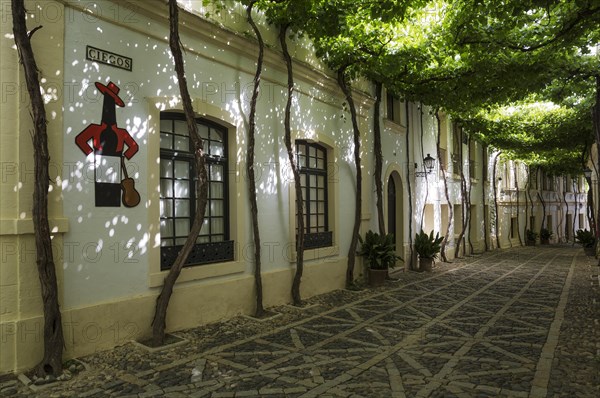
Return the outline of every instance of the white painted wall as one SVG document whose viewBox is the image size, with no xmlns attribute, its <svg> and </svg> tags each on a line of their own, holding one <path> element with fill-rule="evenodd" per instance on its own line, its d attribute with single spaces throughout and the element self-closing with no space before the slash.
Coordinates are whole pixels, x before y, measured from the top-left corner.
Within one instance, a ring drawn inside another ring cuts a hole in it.
<svg viewBox="0 0 600 398">
<path fill-rule="evenodd" d="M 158 241 L 148 231 L 149 225 L 156 222 L 147 212 L 149 191 L 157 188 L 147 186 L 148 175 L 158 172 L 158 163 L 149 158 L 148 99 L 158 97 L 177 98 L 179 94 L 167 42 L 168 26 L 136 13 L 136 22 L 118 25 L 95 18 L 93 22 L 80 12 L 73 11 L 73 20 L 65 26 L 65 90 L 73 88 L 72 95 L 64 98 L 64 161 L 73 167 L 63 173 L 63 192 L 65 216 L 71 220 L 70 230 L 65 236 L 64 251 L 71 254 L 64 261 L 65 308 L 83 306 L 148 293 L 148 249 Z M 292 181 L 287 173 L 287 154 L 283 140 L 283 119 L 286 77 L 283 70 L 274 69 L 267 62 L 265 66 L 257 112 L 257 140 L 256 145 L 257 183 L 264 272 L 290 267 L 286 246 L 289 242 L 289 185 Z M 89 163 L 74 142 L 75 136 L 90 123 L 99 123 L 102 109 L 102 97 L 93 86 L 96 81 L 116 83 L 121 89 L 120 96 L 126 101 L 126 107 L 117 109 L 117 122 L 134 136 L 141 149 L 129 163 L 135 170 L 136 186 L 142 197 L 142 203 L 134 209 L 94 207 L 93 173 L 88 173 Z M 214 43 L 198 40 L 182 29 L 182 42 L 192 50 L 185 55 L 188 84 L 192 97 L 222 109 L 235 122 L 237 130 L 237 153 L 228 154 L 237 157 L 238 171 L 230 170 L 230 177 L 245 175 L 245 128 L 234 86 L 240 84 L 243 113 L 248 114 L 255 60 L 240 55 L 239 51 Z M 339 152 L 339 159 L 335 160 L 336 183 L 339 187 L 339 224 L 334 232 L 342 256 L 347 253 L 354 216 L 355 179 L 352 153 L 353 149 L 350 118 L 341 108 L 343 100 L 340 94 L 323 89 L 306 79 L 298 80 L 292 115 L 292 129 L 308 137 L 327 136 L 334 142 Z M 91 45 L 133 58 L 133 73 L 85 60 L 85 45 Z M 246 230 L 240 247 L 252 247 L 245 181 L 243 191 L 229 194 L 242 196 Z M 247 261 L 246 274 L 252 273 L 252 264 Z M 250 260 L 252 249 L 243 251 Z M 137 33 L 137 29 L 152 35 Z"/>
</svg>

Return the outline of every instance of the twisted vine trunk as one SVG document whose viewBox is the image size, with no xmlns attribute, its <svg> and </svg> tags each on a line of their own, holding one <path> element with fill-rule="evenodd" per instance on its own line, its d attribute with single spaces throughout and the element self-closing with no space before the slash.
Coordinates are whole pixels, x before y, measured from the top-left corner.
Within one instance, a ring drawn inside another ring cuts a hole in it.
<svg viewBox="0 0 600 398">
<path fill-rule="evenodd" d="M 569 203 L 567 203 L 567 191 L 563 190 L 563 201 L 565 204 L 564 217 L 560 217 L 560 222 L 557 226 L 558 232 L 557 230 L 557 234 L 559 237 L 563 234 L 562 230 L 566 231 L 566 228 L 563 229 L 563 220 L 566 226 L 567 222 L 567 217 L 569 214 Z M 568 242 L 568 240 L 565 235 L 565 242 Z"/>
<path fill-rule="evenodd" d="M 380 111 L 382 96 L 382 82 L 378 81 L 375 84 L 374 122 L 374 141 L 375 163 L 375 169 L 374 174 L 376 189 L 376 204 L 379 228 L 379 232 L 381 236 L 386 236 L 384 219 L 383 198 L 383 183 L 382 176 L 383 160 L 381 138 Z"/>
<path fill-rule="evenodd" d="M 421 102 L 419 107 L 420 115 L 420 139 L 421 159 L 425 159 L 424 146 L 424 133 L 423 122 L 424 124 L 423 118 L 424 114 L 423 113 L 423 105 Z M 429 195 L 429 190 L 428 177 L 427 170 L 422 170 L 426 172 L 424 176 L 425 180 L 425 186 L 426 192 L 425 197 L 423 202 L 423 206 L 421 214 L 421 222 L 420 220 L 421 229 L 423 229 L 424 221 L 424 215 Z"/>
<path fill-rule="evenodd" d="M 596 148 L 597 152 L 598 161 L 600 162 L 600 74 L 596 76 L 596 102 L 592 109 L 593 128 L 595 133 Z M 596 239 L 595 248 L 597 253 L 597 247 L 599 243 L 600 237 L 600 200 L 599 203 L 596 203 L 596 212 L 595 235 Z M 600 194 L 600 177 L 597 180 L 597 190 Z M 593 162 L 596 172 L 596 176 L 599 177 L 597 168 L 595 162 Z M 591 183 L 590 188 L 591 190 Z"/>
<path fill-rule="evenodd" d="M 169 45 L 175 61 L 175 69 L 177 77 L 190 140 L 194 149 L 194 160 L 196 172 L 196 195 L 197 199 L 194 219 L 188 236 L 182 248 L 178 254 L 164 281 L 162 289 L 156 301 L 155 313 L 152 323 L 152 342 L 154 346 L 164 345 L 167 310 L 175 283 L 179 276 L 183 267 L 196 243 L 196 239 L 202 227 L 207 203 L 208 191 L 208 176 L 205 163 L 205 154 L 202 141 L 199 137 L 191 98 L 188 90 L 180 42 L 178 23 L 179 10 L 176 0 L 169 0 L 170 26 Z"/>
<path fill-rule="evenodd" d="M 36 250 L 36 262 L 41 288 L 44 319 L 44 354 L 41 361 L 34 370 L 37 375 L 41 377 L 48 375 L 58 376 L 62 372 L 62 356 L 64 344 L 64 338 L 58 298 L 58 291 L 56 271 L 53 256 L 48 218 L 49 163 L 50 157 L 48 147 L 47 122 L 44 102 L 41 95 L 38 70 L 30 39 L 33 34 L 40 26 L 27 33 L 26 20 L 26 12 L 23 0 L 12 0 L 12 17 L 14 38 L 23 68 L 28 93 L 31 104 L 34 129 L 32 136 L 34 155 L 34 185 L 32 217 Z"/>
<path fill-rule="evenodd" d="M 494 198 L 495 220 L 495 230 L 497 250 L 500 248 L 499 227 L 498 223 L 499 221 L 498 209 L 497 186 L 497 165 L 500 154 L 500 151 L 496 156 L 494 160 L 493 169 L 493 192 Z"/>
<path fill-rule="evenodd" d="M 264 315 L 261 261 L 261 245 L 258 218 L 258 212 L 255 175 L 254 166 L 255 144 L 256 120 L 256 108 L 259 92 L 264 54 L 264 42 L 260 32 L 252 17 L 252 9 L 256 1 L 251 1 L 246 8 L 247 19 L 255 34 L 259 45 L 259 51 L 257 59 L 257 64 L 255 76 L 253 82 L 253 90 L 250 105 L 249 122 L 248 141 L 246 162 L 246 166 L 248 178 L 248 185 L 252 225 L 254 245 L 255 276 L 256 304 L 255 316 L 260 317 Z"/>
<path fill-rule="evenodd" d="M 467 187 L 466 192 L 466 198 L 467 196 L 466 204 L 467 216 L 465 220 L 465 228 L 467 232 L 467 241 L 469 245 L 471 255 L 473 254 L 474 250 L 471 238 L 472 231 L 471 224 L 471 219 L 472 215 L 471 213 L 472 209 L 471 200 L 472 185 L 471 180 L 474 176 L 471 176 L 471 159 L 469 155 L 469 178 Z M 469 135 L 468 148 L 470 148 L 471 138 Z"/>
<path fill-rule="evenodd" d="M 527 243 L 527 230 L 531 228 L 529 227 L 528 229 L 529 223 L 529 210 L 528 195 L 530 188 L 530 167 L 526 165 L 526 176 L 525 181 L 526 181 L 524 189 L 525 190 L 524 194 L 525 200 L 525 220 L 523 234 L 525 236 L 525 240 Z"/>
<path fill-rule="evenodd" d="M 516 221 L 518 237 L 520 245 L 523 246 L 524 242 L 523 242 L 519 224 L 520 204 L 520 194 L 518 180 L 518 175 L 517 166 L 516 163 L 514 169 L 514 174 L 516 193 L 517 206 L 516 211 L 517 214 Z"/>
<path fill-rule="evenodd" d="M 455 251 L 455 257 L 460 257 L 460 248 L 464 238 L 466 227 L 466 207 L 468 191 L 467 190 L 466 181 L 464 173 L 464 170 L 462 166 L 464 157 L 463 158 L 462 130 L 460 136 L 461 137 L 460 148 L 460 166 L 461 190 L 462 202 L 461 206 L 462 210 L 461 219 L 461 231 L 457 240 Z M 466 255 L 466 248 L 463 248 L 463 250 Z M 456 125 L 455 128 L 459 128 Z"/>
<path fill-rule="evenodd" d="M 542 195 L 538 192 L 537 195 L 542 205 L 543 213 L 542 224 L 541 228 L 545 228 L 546 226 L 546 205 Z"/>
<path fill-rule="evenodd" d="M 573 181 L 572 180 L 573 191 L 575 195 L 575 210 L 572 222 L 572 227 L 571 225 L 573 237 L 574 235 L 575 237 L 575 233 L 576 229 L 575 228 L 578 217 L 580 212 L 578 198 L 579 200 L 579 186 Z M 573 246 L 575 242 L 576 241 L 573 241 Z M 565 223 L 566 225 L 566 220 Z"/>
<path fill-rule="evenodd" d="M 348 259 L 346 277 L 346 286 L 352 286 L 354 279 L 354 271 L 361 217 L 362 203 L 362 176 L 360 150 L 360 132 L 357 119 L 357 115 L 355 106 L 345 72 L 345 68 L 340 68 L 337 73 L 338 84 L 344 94 L 345 98 L 348 103 L 351 115 L 351 119 L 353 128 L 354 156 L 356 171 L 356 185 L 355 208 L 355 217 L 351 241 L 348 253 Z"/>
<path fill-rule="evenodd" d="M 488 160 L 486 155 L 487 153 L 484 146 L 482 149 L 483 157 L 482 155 L 483 163 L 482 188 L 482 203 L 484 207 L 483 209 L 484 219 L 483 217 L 484 229 L 484 247 L 486 252 L 489 251 L 489 246 L 488 242 L 489 238 L 489 231 L 488 233 L 489 224 L 488 220 L 489 216 L 489 212 L 485 212 L 486 206 L 486 186 L 485 182 L 488 181 Z"/>
<path fill-rule="evenodd" d="M 296 200 L 296 223 L 297 227 L 296 248 L 296 270 L 293 281 L 291 292 L 294 305 L 301 306 L 302 302 L 300 291 L 301 280 L 303 273 L 304 237 L 305 233 L 304 228 L 304 222 L 303 199 L 302 193 L 301 180 L 296 161 L 293 147 L 291 139 L 291 109 L 293 97 L 293 91 L 294 85 L 292 60 L 288 50 L 286 39 L 286 35 L 289 25 L 279 27 L 279 39 L 287 69 L 287 100 L 285 110 L 284 126 L 285 132 L 285 143 L 294 179 L 295 194 Z"/>
<path fill-rule="evenodd" d="M 407 183 L 409 215 L 408 220 L 410 257 L 409 262 L 409 269 L 415 269 L 413 241 L 413 235 L 412 226 L 414 217 L 412 207 L 412 190 L 410 174 L 410 143 L 409 139 L 410 125 L 410 115 L 409 113 L 410 109 L 409 102 L 407 99 L 405 102 L 406 118 L 406 133 L 405 137 L 407 156 L 406 179 Z"/>
<path fill-rule="evenodd" d="M 444 184 L 444 192 L 448 207 L 448 222 L 443 240 L 441 244 L 441 249 L 440 254 L 443 262 L 448 262 L 446 254 L 446 247 L 449 240 L 450 231 L 453 218 L 453 206 L 450 200 L 450 198 L 446 176 L 445 166 L 442 161 L 440 144 L 441 138 L 441 120 L 439 114 L 439 109 L 436 109 L 437 129 L 437 136 L 436 145 L 438 161 L 442 176 Z"/>
<path fill-rule="evenodd" d="M 531 196 L 531 191 L 530 188 L 527 192 L 528 198 L 529 196 L 530 209 L 531 215 L 534 216 L 534 202 L 532 197 Z M 535 225 L 530 225 L 531 232 L 535 230 Z M 537 187 L 537 175 L 538 177 L 537 169 L 536 171 L 536 189 Z"/>
<path fill-rule="evenodd" d="M 594 209 L 593 190 L 591 189 L 592 185 L 592 181 L 591 177 L 585 177 L 586 181 L 588 185 L 587 199 L 586 214 L 591 231 L 596 231 L 596 223 L 595 218 Z"/>
</svg>

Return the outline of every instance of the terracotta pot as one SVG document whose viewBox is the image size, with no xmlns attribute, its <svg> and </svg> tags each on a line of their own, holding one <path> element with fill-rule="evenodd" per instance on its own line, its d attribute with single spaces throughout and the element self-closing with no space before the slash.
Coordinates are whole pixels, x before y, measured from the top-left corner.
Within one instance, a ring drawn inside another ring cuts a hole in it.
<svg viewBox="0 0 600 398">
<path fill-rule="evenodd" d="M 369 286 L 374 287 L 382 286 L 384 283 L 388 275 L 388 270 L 386 269 L 375 269 L 369 268 L 368 271 L 369 282 Z"/>
<path fill-rule="evenodd" d="M 432 258 L 419 258 L 419 271 L 422 272 L 432 272 L 433 262 L 434 264 L 434 259 Z"/>
</svg>

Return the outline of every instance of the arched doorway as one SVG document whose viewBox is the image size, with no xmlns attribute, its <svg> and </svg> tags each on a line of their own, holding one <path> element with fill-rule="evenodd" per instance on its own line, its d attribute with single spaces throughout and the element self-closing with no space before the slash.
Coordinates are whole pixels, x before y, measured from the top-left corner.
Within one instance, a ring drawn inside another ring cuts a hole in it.
<svg viewBox="0 0 600 398">
<path fill-rule="evenodd" d="M 386 232 L 394 234 L 396 246 L 396 253 L 403 259 L 405 259 L 404 240 L 403 204 L 402 185 L 399 173 L 394 170 L 390 175 L 387 181 L 387 200 L 386 211 L 387 215 L 386 219 L 387 225 Z M 401 261 L 398 265 L 399 267 L 402 263 Z"/>
</svg>

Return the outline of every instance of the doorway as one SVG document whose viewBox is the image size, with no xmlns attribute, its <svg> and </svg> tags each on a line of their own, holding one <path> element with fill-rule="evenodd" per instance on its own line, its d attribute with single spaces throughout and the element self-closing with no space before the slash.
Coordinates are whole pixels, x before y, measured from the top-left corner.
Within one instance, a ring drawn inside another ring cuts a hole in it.
<svg viewBox="0 0 600 398">
<path fill-rule="evenodd" d="M 405 260 L 404 239 L 404 225 L 403 208 L 402 185 L 399 173 L 397 171 L 393 171 L 387 181 L 387 204 L 386 208 L 387 214 L 387 232 L 393 234 L 395 238 L 396 254 Z"/>
</svg>

